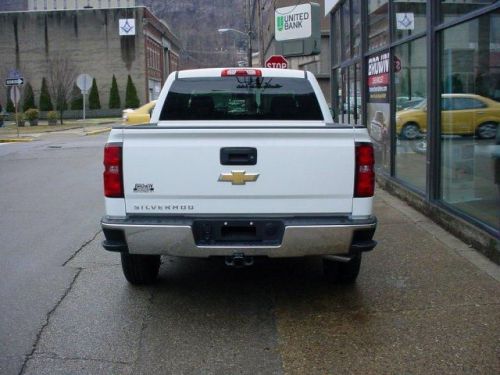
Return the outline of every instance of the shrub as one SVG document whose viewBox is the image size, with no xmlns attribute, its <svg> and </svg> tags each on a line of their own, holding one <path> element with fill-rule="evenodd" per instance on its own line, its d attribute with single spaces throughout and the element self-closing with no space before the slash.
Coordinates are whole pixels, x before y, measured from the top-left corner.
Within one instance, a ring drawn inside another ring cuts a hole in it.
<svg viewBox="0 0 500 375">
<path fill-rule="evenodd" d="M 109 104 L 109 108 L 112 109 L 117 109 L 121 107 L 121 102 L 119 92 L 115 75 L 113 75 L 112 79 L 112 83 L 110 91 Z"/>
<path fill-rule="evenodd" d="M 89 109 L 99 109 L 101 108 L 99 95 L 97 86 L 96 81 L 94 77 L 92 84 L 89 95 Z"/>
<path fill-rule="evenodd" d="M 8 113 L 13 113 L 15 112 L 15 108 L 14 104 L 10 98 L 10 95 L 7 99 L 7 103 L 6 110 Z"/>
<path fill-rule="evenodd" d="M 27 109 L 24 113 L 26 120 L 31 121 L 38 119 L 39 115 L 39 110 L 34 108 L 29 108 L 31 109 Z"/>
<path fill-rule="evenodd" d="M 136 88 L 134 84 L 130 75 L 128 75 L 126 90 L 125 105 L 126 108 L 135 108 L 139 107 L 140 102 L 138 97 Z"/>
<path fill-rule="evenodd" d="M 71 106 L 71 110 L 82 110 L 83 108 L 83 94 L 82 96 L 81 91 L 75 84 L 72 91 L 72 98 L 70 106 Z"/>
<path fill-rule="evenodd" d="M 57 111 L 49 111 L 47 114 L 47 119 L 50 120 L 57 120 L 59 117 L 59 115 Z"/>
<path fill-rule="evenodd" d="M 26 111 L 30 109 L 36 109 L 34 93 L 33 94 L 33 89 L 30 83 L 27 83 L 24 89 L 23 102 L 23 110 Z"/>
<path fill-rule="evenodd" d="M 23 113 L 21 111 L 14 116 L 14 118 L 16 122 L 19 126 L 24 126 L 25 124 L 25 118 Z"/>
<path fill-rule="evenodd" d="M 53 110 L 53 106 L 52 104 L 50 95 L 45 77 L 42 80 L 41 92 L 40 93 L 39 107 L 41 111 L 51 111 Z"/>
</svg>

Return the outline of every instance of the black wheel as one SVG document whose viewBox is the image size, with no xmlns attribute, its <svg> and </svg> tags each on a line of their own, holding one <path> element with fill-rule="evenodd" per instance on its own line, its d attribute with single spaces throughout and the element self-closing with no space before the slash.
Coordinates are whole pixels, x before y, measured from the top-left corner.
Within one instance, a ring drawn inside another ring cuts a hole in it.
<svg viewBox="0 0 500 375">
<path fill-rule="evenodd" d="M 497 128 L 498 124 L 494 122 L 489 122 L 481 124 L 477 127 L 476 132 L 477 137 L 481 138 L 482 139 L 491 139 L 495 137 L 496 135 Z"/>
<path fill-rule="evenodd" d="M 328 281 L 338 283 L 347 284 L 351 284 L 355 282 L 359 273 L 360 269 L 361 261 L 362 257 L 360 253 L 360 255 L 354 257 L 348 262 L 344 262 L 327 259 L 323 259 L 323 267 L 324 275 Z"/>
<path fill-rule="evenodd" d="M 154 283 L 156 280 L 158 275 L 160 264 L 160 255 L 142 255 L 121 253 L 121 262 L 124 275 L 128 282 L 135 285 L 146 285 Z"/>
<path fill-rule="evenodd" d="M 403 127 L 400 134 L 403 139 L 413 140 L 420 136 L 420 130 L 419 126 L 415 123 L 408 123 L 403 126 Z"/>
</svg>

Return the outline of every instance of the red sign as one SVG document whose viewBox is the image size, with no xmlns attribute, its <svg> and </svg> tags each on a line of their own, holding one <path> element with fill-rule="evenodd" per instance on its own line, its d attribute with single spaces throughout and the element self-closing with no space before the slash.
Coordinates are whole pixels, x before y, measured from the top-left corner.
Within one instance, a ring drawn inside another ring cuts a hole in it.
<svg viewBox="0 0 500 375">
<path fill-rule="evenodd" d="M 266 68 L 272 68 L 287 69 L 288 67 L 288 61 L 281 55 L 273 55 L 266 60 L 265 65 Z"/>
<path fill-rule="evenodd" d="M 384 86 L 389 84 L 389 74 L 387 73 L 383 73 L 385 74 L 381 74 L 373 76 L 368 77 L 368 85 L 369 87 L 378 86 Z"/>
</svg>

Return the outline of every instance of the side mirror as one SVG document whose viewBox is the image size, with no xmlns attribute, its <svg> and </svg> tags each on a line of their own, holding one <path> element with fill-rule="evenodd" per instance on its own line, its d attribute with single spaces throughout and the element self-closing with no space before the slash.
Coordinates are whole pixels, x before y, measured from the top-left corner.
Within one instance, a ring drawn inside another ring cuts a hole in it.
<svg viewBox="0 0 500 375">
<path fill-rule="evenodd" d="M 335 119 L 335 110 L 331 108 L 329 108 L 330 113 L 333 119 L 334 117 Z"/>
</svg>

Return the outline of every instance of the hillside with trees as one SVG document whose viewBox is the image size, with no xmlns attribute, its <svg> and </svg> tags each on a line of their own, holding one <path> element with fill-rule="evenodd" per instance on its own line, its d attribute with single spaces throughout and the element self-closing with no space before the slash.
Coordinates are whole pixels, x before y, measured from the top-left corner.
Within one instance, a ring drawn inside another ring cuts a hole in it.
<svg viewBox="0 0 500 375">
<path fill-rule="evenodd" d="M 181 41 L 182 45 L 181 63 L 184 68 L 195 67 L 209 67 L 235 65 L 237 61 L 246 58 L 246 39 L 244 35 L 232 32 L 220 34 L 216 31 L 220 28 L 232 28 L 245 31 L 246 0 L 143 0 L 142 3 L 153 11 L 156 16 L 166 21 Z"/>
</svg>

